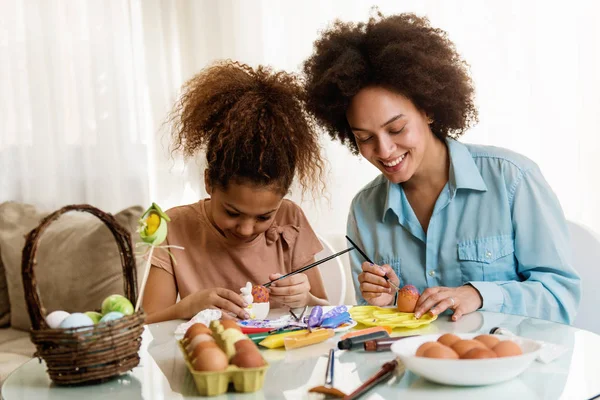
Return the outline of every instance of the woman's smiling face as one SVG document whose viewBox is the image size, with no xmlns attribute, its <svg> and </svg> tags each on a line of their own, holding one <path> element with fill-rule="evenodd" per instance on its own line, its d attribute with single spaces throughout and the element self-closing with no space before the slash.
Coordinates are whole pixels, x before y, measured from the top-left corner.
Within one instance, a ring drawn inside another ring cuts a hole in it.
<svg viewBox="0 0 600 400">
<path fill-rule="evenodd" d="M 425 155 L 428 149 L 437 138 L 433 134 L 430 129 L 427 115 L 422 111 L 416 108 L 412 102 L 404 96 L 381 87 L 366 87 L 360 91 L 353 97 L 346 113 L 347 120 L 355 137 L 360 153 L 383 173 L 391 183 L 401 183 L 409 181 L 419 171 Z"/>
</svg>

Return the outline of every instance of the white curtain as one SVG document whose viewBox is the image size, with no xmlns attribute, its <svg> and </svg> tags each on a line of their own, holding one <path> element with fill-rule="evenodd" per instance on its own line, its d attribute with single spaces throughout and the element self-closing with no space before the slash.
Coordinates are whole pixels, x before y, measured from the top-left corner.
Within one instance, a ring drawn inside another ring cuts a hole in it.
<svg viewBox="0 0 600 400">
<path fill-rule="evenodd" d="M 8 200 L 27 202 L 51 210 L 69 203 L 88 203 L 113 212 L 134 204 L 146 204 L 148 199 L 148 141 L 152 127 L 148 126 L 148 111 L 145 107 L 146 83 L 138 76 L 139 63 L 136 59 L 141 38 L 133 29 L 129 3 L 125 1 L 69 1 L 31 0 L 23 1 L 1 0 L 0 5 L 0 202 Z"/>
<path fill-rule="evenodd" d="M 569 2 L 436 0 L 416 1 L 307 0 L 300 2 L 272 0 L 187 0 L 29 1 L 15 2 L 5 0 L 0 7 L 0 200 L 23 200 L 51 207 L 81 200 L 113 210 L 132 204 L 156 201 L 166 208 L 203 198 L 202 157 L 184 163 L 178 155 L 171 155 L 169 134 L 165 120 L 183 82 L 215 59 L 231 58 L 253 65 L 262 63 L 297 73 L 311 52 L 314 39 L 336 18 L 357 21 L 367 19 L 374 4 L 385 14 L 408 11 L 429 17 L 432 24 L 445 30 L 472 68 L 481 122 L 463 137 L 462 141 L 502 146 L 520 152 L 537 162 L 561 201 L 567 217 L 600 231 L 600 185 L 595 174 L 600 168 L 600 141 L 598 134 L 600 119 L 600 28 L 594 19 L 600 8 L 594 0 Z M 369 163 L 351 155 L 346 149 L 324 137 L 322 142 L 329 164 L 328 199 L 302 199 L 295 189 L 290 197 L 301 203 L 316 230 L 338 247 L 342 247 L 347 211 L 353 195 L 378 173 Z"/>
</svg>

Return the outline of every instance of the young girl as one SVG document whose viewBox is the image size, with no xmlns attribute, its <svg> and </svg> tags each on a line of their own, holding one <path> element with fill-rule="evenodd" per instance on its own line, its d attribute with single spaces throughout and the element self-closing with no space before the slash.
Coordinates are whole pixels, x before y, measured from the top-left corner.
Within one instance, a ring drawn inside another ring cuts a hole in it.
<svg viewBox="0 0 600 400">
<path fill-rule="evenodd" d="M 192 157 L 201 149 L 206 151 L 205 188 L 210 197 L 193 204 L 176 207 L 166 212 L 171 217 L 166 244 L 184 246 L 184 250 L 173 249 L 174 263 L 166 251 L 159 249 L 153 259 L 143 303 L 148 323 L 174 319 L 189 319 L 203 309 L 214 308 L 222 310 L 225 316 L 248 318 L 240 291 L 248 280 L 254 284 L 262 284 L 311 263 L 322 247 L 300 208 L 284 198 L 296 173 L 303 190 L 317 188 L 322 179 L 323 167 L 317 133 L 303 106 L 301 85 L 295 76 L 261 67 L 255 70 L 245 65 L 229 61 L 207 68 L 185 84 L 183 94 L 173 112 L 175 148 Z M 326 295 L 318 269 L 314 268 L 275 283 L 269 288 L 271 306 L 301 307 L 307 305 L 327 305 Z M 176 302 L 178 293 L 182 301 Z"/>
</svg>

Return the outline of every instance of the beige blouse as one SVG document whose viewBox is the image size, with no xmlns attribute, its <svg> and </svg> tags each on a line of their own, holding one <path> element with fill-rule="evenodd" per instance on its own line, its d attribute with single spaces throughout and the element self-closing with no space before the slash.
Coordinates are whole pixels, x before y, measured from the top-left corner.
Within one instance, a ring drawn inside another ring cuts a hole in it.
<svg viewBox="0 0 600 400">
<path fill-rule="evenodd" d="M 269 275 L 273 273 L 285 274 L 307 265 L 323 247 L 308 222 L 300 207 L 291 201 L 284 199 L 270 228 L 249 243 L 233 244 L 217 230 L 215 226 L 210 222 L 205 209 L 206 199 L 193 204 L 176 207 L 165 212 L 172 219 L 168 226 L 168 234 L 164 245 L 184 246 L 184 250 L 170 248 L 174 261 L 164 249 L 157 248 L 154 253 L 152 265 L 163 269 L 173 276 L 181 299 L 201 289 L 220 287 L 229 289 L 238 293 L 248 280 L 254 284 L 263 284 L 269 281 Z M 322 278 L 317 267 L 306 272 L 310 282 L 312 295 L 326 299 Z"/>
</svg>

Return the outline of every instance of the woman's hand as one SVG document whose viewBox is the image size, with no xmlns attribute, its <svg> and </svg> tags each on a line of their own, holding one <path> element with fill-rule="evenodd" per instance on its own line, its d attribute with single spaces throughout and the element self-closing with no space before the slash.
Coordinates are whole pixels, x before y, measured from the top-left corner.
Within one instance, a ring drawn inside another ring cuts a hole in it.
<svg viewBox="0 0 600 400">
<path fill-rule="evenodd" d="M 386 306 L 393 303 L 395 295 L 395 290 L 384 278 L 386 275 L 393 284 L 399 285 L 399 279 L 393 269 L 388 265 L 379 266 L 365 261 L 362 265 L 362 273 L 358 275 L 358 281 L 360 284 L 360 290 L 363 297 L 369 304 L 376 306 Z"/>
<path fill-rule="evenodd" d="M 270 299 L 278 304 L 287 306 L 293 308 L 303 307 L 311 303 L 312 295 L 309 293 L 311 288 L 308 277 L 303 273 L 297 274 L 273 283 L 269 288 L 270 294 Z M 283 275 L 281 274 L 272 274 L 268 276 L 271 281 L 277 279 Z"/>
<path fill-rule="evenodd" d="M 454 310 L 452 317 L 452 321 L 457 321 L 464 315 L 475 311 L 482 306 L 482 299 L 477 289 L 470 285 L 464 285 L 456 288 L 440 287 L 434 287 L 425 289 L 418 300 L 415 309 L 415 318 L 419 318 L 425 313 L 430 312 L 434 315 L 438 315 L 448 309 Z"/>
<path fill-rule="evenodd" d="M 212 288 L 198 291 L 184 298 L 181 302 L 185 302 L 188 313 L 190 318 L 205 309 L 221 309 L 223 318 L 228 319 L 232 319 L 236 316 L 242 319 L 246 319 L 250 317 L 248 313 L 244 309 L 247 305 L 240 294 L 234 292 L 228 289 L 222 288 Z"/>
</svg>

